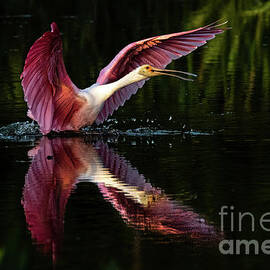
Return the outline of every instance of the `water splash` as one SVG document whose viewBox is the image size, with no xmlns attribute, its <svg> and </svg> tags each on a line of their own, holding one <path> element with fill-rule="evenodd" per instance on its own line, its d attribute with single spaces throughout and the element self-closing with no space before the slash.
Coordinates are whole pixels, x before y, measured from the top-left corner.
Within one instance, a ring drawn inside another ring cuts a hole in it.
<svg viewBox="0 0 270 270">
<path fill-rule="evenodd" d="M 183 136 L 188 135 L 193 136 L 208 135 L 212 135 L 216 133 L 214 131 L 206 132 L 194 130 L 185 130 L 187 129 L 180 130 L 176 130 L 156 129 L 148 127 L 143 127 L 132 129 L 122 130 L 114 127 L 114 125 L 109 121 L 109 125 L 105 125 L 101 127 L 93 126 L 89 126 L 81 129 L 81 133 L 75 132 L 70 132 L 53 133 L 52 136 L 54 137 L 71 135 L 90 136 L 96 135 L 103 136 L 108 136 L 113 137 L 121 135 L 124 136 L 142 137 L 165 136 L 174 136 L 178 135 Z M 19 141 L 35 141 L 37 138 L 42 136 L 38 124 L 34 122 L 27 121 L 25 122 L 18 122 L 10 124 L 6 126 L 0 127 L 0 140 Z"/>
<path fill-rule="evenodd" d="M 165 136 L 172 135 L 187 135 L 187 134 L 195 136 L 198 135 L 210 135 L 214 134 L 214 132 L 210 133 L 211 132 L 205 132 L 190 130 L 191 131 L 173 130 L 168 130 L 158 129 L 156 130 L 148 128 L 139 128 L 135 129 L 130 129 L 126 131 L 120 131 L 121 136 L 122 135 L 135 136 L 162 136 L 167 135 Z"/>
<path fill-rule="evenodd" d="M 27 121 L 25 122 L 18 122 L 10 124 L 6 126 L 0 127 L 0 140 L 22 141 L 32 141 L 39 137 L 43 135 L 40 132 L 39 127 L 35 122 L 31 122 Z"/>
</svg>

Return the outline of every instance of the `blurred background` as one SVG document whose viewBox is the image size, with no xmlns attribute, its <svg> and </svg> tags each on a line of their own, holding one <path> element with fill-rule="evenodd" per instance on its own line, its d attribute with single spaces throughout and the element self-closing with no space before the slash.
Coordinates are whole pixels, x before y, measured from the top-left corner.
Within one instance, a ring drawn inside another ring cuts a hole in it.
<svg viewBox="0 0 270 270">
<path fill-rule="evenodd" d="M 19 76 L 22 70 L 27 52 L 34 41 L 46 31 L 50 30 L 50 23 L 56 20 L 63 35 L 64 57 L 67 70 L 74 83 L 80 88 L 85 88 L 94 83 L 101 69 L 110 62 L 123 47 L 133 41 L 156 35 L 193 29 L 210 23 L 218 19 L 229 20 L 227 26 L 232 28 L 190 55 L 172 63 L 170 67 L 199 74 L 198 80 L 192 84 L 168 78 L 156 78 L 148 82 L 144 88 L 112 116 L 120 122 L 117 128 L 135 127 L 146 124 L 146 120 L 159 120 L 153 125 L 174 129 L 184 125 L 194 129 L 224 130 L 230 132 L 254 134 L 260 129 L 264 133 L 269 131 L 269 33 L 269 18 L 270 2 L 261 0 L 201 1 L 196 0 L 186 1 L 173 0 L 161 2 L 149 1 L 118 1 L 117 4 L 111 1 L 22 1 L 1 2 L 0 26 L 2 35 L 1 39 L 0 102 L 0 124 L 26 120 L 26 105 L 24 101 Z M 135 122 L 121 124 L 121 120 L 135 118 L 143 122 Z M 167 121 L 172 115 L 172 121 Z"/>
<path fill-rule="evenodd" d="M 270 137 L 270 1 L 256 0 L 173 0 L 161 1 L 147 0 L 141 1 L 77 0 L 54 1 L 10 0 L 0 2 L 0 126 L 27 120 L 26 113 L 27 109 L 20 82 L 20 76 L 28 50 L 36 39 L 50 29 L 50 23 L 56 21 L 62 34 L 66 68 L 73 82 L 80 88 L 85 88 L 95 82 L 100 70 L 109 63 L 118 52 L 130 42 L 157 35 L 189 30 L 211 23 L 219 19 L 228 20 L 226 27 L 231 28 L 189 55 L 171 63 L 168 67 L 199 74 L 195 82 L 186 82 L 168 78 L 153 78 L 103 124 L 118 130 L 142 128 L 169 130 L 192 130 L 198 132 L 199 136 L 181 136 L 150 138 L 126 137 L 118 143 L 110 143 L 116 152 L 125 157 L 152 185 L 160 188 L 180 202 L 193 208 L 215 226 L 220 227 L 219 213 L 221 205 L 234 205 L 237 211 L 250 211 L 257 217 L 270 209 L 269 159 Z M 79 185 L 67 204 L 64 245 L 57 269 L 77 269 L 90 266 L 96 269 L 150 269 L 169 268 L 210 269 L 236 267 L 240 269 L 269 269 L 268 256 L 221 256 L 216 248 L 195 247 L 191 244 L 142 235 L 126 226 L 118 215 L 106 204 L 96 188 L 86 185 Z M 0 168 L 3 174 L 0 191 L 0 267 L 7 269 L 47 269 L 52 267 L 51 260 L 34 246 L 26 223 L 21 201 L 25 175 L 30 165 L 27 152 L 36 144 L 7 142 L 0 141 Z M 258 229 L 254 234 L 247 228 L 246 232 L 238 234 L 228 232 L 228 238 L 265 240 L 270 237 L 267 233 Z"/>
</svg>

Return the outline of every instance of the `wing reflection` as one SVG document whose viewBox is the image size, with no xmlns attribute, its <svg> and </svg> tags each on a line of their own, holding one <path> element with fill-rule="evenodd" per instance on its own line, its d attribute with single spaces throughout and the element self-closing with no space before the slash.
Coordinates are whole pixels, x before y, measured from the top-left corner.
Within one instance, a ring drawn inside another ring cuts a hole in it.
<svg viewBox="0 0 270 270">
<path fill-rule="evenodd" d="M 61 242 L 63 232 L 65 207 L 69 197 L 76 184 L 82 182 L 91 182 L 96 184 L 106 200 L 110 202 L 119 213 L 125 222 L 136 229 L 163 234 L 183 235 L 189 238 L 195 238 L 201 240 L 218 238 L 218 234 L 213 226 L 207 224 L 200 216 L 190 209 L 171 199 L 159 189 L 154 187 L 145 180 L 144 176 L 138 173 L 137 169 L 131 166 L 127 160 L 117 154 L 104 143 L 100 142 L 93 144 L 87 143 L 81 138 L 60 138 L 50 139 L 43 137 L 38 146 L 28 152 L 29 156 L 33 157 L 31 165 L 26 176 L 22 202 L 24 209 L 27 223 L 33 239 L 46 252 L 52 252 L 54 257 Z"/>
</svg>

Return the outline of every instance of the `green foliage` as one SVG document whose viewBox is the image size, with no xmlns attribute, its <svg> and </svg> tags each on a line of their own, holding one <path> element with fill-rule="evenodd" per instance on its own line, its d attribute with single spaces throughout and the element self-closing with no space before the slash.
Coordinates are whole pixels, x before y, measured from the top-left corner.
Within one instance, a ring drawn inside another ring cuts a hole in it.
<svg viewBox="0 0 270 270">
<path fill-rule="evenodd" d="M 7 3 L 3 4 L 6 14 L 2 15 L 1 33 L 6 33 L 0 44 L 2 64 L 0 85 L 2 90 L 0 96 L 3 112 L 0 117 L 0 123 L 6 123 L 25 120 L 26 106 L 24 100 L 19 78 L 27 52 L 33 41 L 49 28 L 50 22 L 56 21 L 63 33 L 64 55 L 66 66 L 71 78 L 79 87 L 84 88 L 95 82 L 99 72 L 114 56 L 119 50 L 132 41 L 141 39 L 149 36 L 191 29 L 210 23 L 218 19 L 229 20 L 225 27 L 232 28 L 190 55 L 172 63 L 170 67 L 193 72 L 199 74 L 198 80 L 193 83 L 187 83 L 165 78 L 152 79 L 144 88 L 113 116 L 121 120 L 135 116 L 140 119 L 153 118 L 159 118 L 161 126 L 166 127 L 169 114 L 178 119 L 177 126 L 184 123 L 194 128 L 211 129 L 222 128 L 218 120 L 213 119 L 212 115 L 225 114 L 224 118 L 230 122 L 232 113 L 246 121 L 244 114 L 256 111 L 269 112 L 269 49 L 270 5 L 268 1 L 246 1 L 242 0 L 220 1 L 179 1 L 175 0 L 158 2 L 149 0 L 144 2 L 132 1 L 121 1 L 116 5 L 110 1 L 81 1 L 73 7 L 71 1 L 57 1 L 52 9 L 50 2 L 38 3 L 34 1 L 23 1 L 11 8 Z"/>
</svg>

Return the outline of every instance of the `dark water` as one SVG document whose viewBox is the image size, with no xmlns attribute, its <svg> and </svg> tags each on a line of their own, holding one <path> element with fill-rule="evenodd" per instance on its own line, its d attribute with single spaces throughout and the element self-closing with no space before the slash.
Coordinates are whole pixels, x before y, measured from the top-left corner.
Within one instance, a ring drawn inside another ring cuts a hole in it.
<svg viewBox="0 0 270 270">
<path fill-rule="evenodd" d="M 4 126 L 19 121 L 26 122 L 26 108 L 19 78 L 27 51 L 35 39 L 48 29 L 51 22 L 56 20 L 63 34 L 64 56 L 67 70 L 75 84 L 82 88 L 94 83 L 101 68 L 105 66 L 120 49 L 130 42 L 154 35 L 199 27 L 221 18 L 228 19 L 231 29 L 188 56 L 171 64 L 170 68 L 185 70 L 199 75 L 195 82 L 184 82 L 168 78 L 155 78 L 151 80 L 104 124 L 105 128 L 100 130 L 95 127 L 87 136 L 55 138 L 12 136 L 27 125 L 21 124 L 13 130 L 0 129 L 11 136 L 0 142 L 2 182 L 0 189 L 0 265 L 2 269 L 83 269 L 226 269 L 234 267 L 241 269 L 269 269 L 269 257 L 262 252 L 261 244 L 269 238 L 269 232 L 259 225 L 260 216 L 270 211 L 269 155 L 270 151 L 270 57 L 269 53 L 270 27 L 270 1 L 176 1 L 47 1 L 43 3 L 13 0 L 0 4 L 0 28 L 1 32 L 0 53 L 0 125 Z M 221 255 L 218 245 L 222 239 L 255 240 L 259 243 L 259 254 L 244 255 L 244 248 L 240 255 Z M 245 218 L 241 232 L 236 228 L 232 232 L 230 226 L 232 212 L 237 216 L 239 212 L 250 212 L 254 217 L 255 228 L 253 233 L 251 219 Z M 220 232 L 221 224 L 219 213 L 222 206 L 234 206 L 234 210 L 225 216 L 225 233 Z"/>
</svg>

